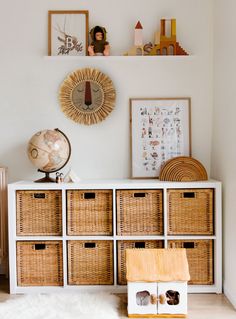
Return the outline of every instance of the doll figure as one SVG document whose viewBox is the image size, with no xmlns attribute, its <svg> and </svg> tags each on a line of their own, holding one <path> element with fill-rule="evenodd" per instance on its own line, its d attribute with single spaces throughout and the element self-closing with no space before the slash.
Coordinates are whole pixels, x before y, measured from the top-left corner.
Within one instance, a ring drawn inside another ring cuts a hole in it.
<svg viewBox="0 0 236 319">
<path fill-rule="evenodd" d="M 110 49 L 109 42 L 106 41 L 106 30 L 104 27 L 96 26 L 92 29 L 91 28 L 90 34 L 92 41 L 88 48 L 89 57 L 90 56 L 109 56 L 110 54 Z"/>
</svg>

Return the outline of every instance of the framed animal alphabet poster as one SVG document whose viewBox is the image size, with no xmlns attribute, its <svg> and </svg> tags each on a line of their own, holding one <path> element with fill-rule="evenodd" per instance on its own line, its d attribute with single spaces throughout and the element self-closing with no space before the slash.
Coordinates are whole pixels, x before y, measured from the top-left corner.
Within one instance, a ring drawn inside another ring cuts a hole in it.
<svg viewBox="0 0 236 319">
<path fill-rule="evenodd" d="M 87 55 L 88 41 L 88 11 L 48 11 L 48 55 L 51 56 L 60 55 L 79 56 L 83 56 Z"/>
<path fill-rule="evenodd" d="M 161 167 L 168 159 L 182 155 L 187 156 L 191 156 L 191 139 L 190 112 L 191 102 L 190 98 L 130 98 L 131 144 L 131 164 L 132 178 L 158 178 Z"/>
</svg>

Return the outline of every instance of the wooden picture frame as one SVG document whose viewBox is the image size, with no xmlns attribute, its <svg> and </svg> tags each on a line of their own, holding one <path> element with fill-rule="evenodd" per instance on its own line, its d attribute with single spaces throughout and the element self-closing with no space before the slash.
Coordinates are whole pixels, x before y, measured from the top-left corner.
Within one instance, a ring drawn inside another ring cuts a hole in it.
<svg viewBox="0 0 236 319">
<path fill-rule="evenodd" d="M 191 156 L 191 98 L 130 98 L 130 120 L 131 150 L 131 178 L 158 178 L 161 167 L 168 159 L 179 156 Z"/>
<path fill-rule="evenodd" d="M 81 11 L 59 11 L 55 10 L 53 11 L 48 11 L 48 55 L 51 56 L 61 55 L 78 56 L 86 56 L 88 51 L 88 24 L 89 12 L 85 10 Z"/>
</svg>

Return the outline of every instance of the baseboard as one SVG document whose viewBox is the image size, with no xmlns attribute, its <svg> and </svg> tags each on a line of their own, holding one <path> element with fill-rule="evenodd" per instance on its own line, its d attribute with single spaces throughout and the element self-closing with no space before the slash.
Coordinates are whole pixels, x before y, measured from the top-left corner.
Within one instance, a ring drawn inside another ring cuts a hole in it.
<svg viewBox="0 0 236 319">
<path fill-rule="evenodd" d="M 235 309 L 236 309 L 236 294 L 235 294 L 229 290 L 227 286 L 224 282 L 224 294 L 226 297 L 228 299 Z"/>
</svg>

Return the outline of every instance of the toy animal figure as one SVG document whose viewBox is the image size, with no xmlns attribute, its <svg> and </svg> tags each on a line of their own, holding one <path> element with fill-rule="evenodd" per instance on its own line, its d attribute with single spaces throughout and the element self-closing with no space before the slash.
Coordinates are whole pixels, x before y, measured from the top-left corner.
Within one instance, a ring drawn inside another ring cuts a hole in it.
<svg viewBox="0 0 236 319">
<path fill-rule="evenodd" d="M 92 41 L 88 48 L 88 52 L 90 56 L 99 56 L 97 55 L 104 56 L 109 56 L 110 54 L 110 49 L 109 42 L 106 41 L 106 30 L 104 27 L 96 26 L 90 31 L 91 41 L 92 39 Z"/>
<path fill-rule="evenodd" d="M 143 49 L 144 51 L 144 55 L 149 55 L 153 47 L 153 44 L 150 42 L 148 42 L 148 43 L 144 45 Z"/>
</svg>

